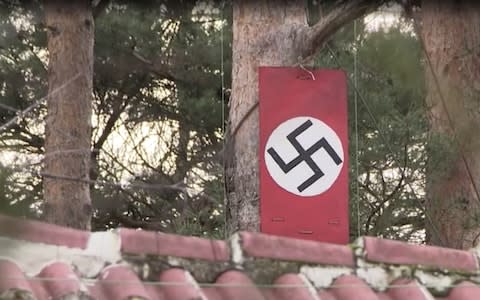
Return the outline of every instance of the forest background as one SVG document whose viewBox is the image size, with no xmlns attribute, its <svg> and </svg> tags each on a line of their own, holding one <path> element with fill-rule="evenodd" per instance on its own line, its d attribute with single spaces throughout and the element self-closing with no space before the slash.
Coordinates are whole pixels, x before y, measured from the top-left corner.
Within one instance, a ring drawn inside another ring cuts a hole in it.
<svg viewBox="0 0 480 300">
<path fill-rule="evenodd" d="M 225 136 L 230 95 L 232 55 L 232 6 L 227 2 L 193 1 L 164 1 L 147 4 L 136 4 L 132 1 L 112 1 L 95 16 L 95 30 L 92 133 L 91 148 L 90 194 L 93 208 L 92 231 L 122 226 L 219 238 L 225 238 L 225 203 L 224 180 Z M 449 166 L 454 147 L 450 139 L 442 135 L 429 133 L 425 100 L 425 58 L 411 18 L 404 15 L 401 7 L 386 4 L 376 12 L 350 23 L 338 31 L 315 58 L 313 67 L 342 69 L 346 71 L 349 79 L 350 230 L 351 240 L 360 235 L 370 235 L 424 244 L 426 220 L 425 207 L 426 167 L 429 162 L 429 176 L 441 176 Z M 0 1 L 0 125 L 0 148 L 2 160 L 0 167 L 0 213 L 42 219 L 45 208 L 42 184 L 46 174 L 42 172 L 44 157 L 46 104 L 45 97 L 48 92 L 48 64 L 46 27 L 41 4 L 36 1 Z"/>
</svg>

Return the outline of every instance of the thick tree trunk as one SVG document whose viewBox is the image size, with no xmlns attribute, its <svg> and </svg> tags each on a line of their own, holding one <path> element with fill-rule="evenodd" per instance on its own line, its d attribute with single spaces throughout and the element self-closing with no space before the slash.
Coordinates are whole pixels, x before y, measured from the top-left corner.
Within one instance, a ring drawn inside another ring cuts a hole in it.
<svg viewBox="0 0 480 300">
<path fill-rule="evenodd" d="M 258 162 L 258 110 L 253 109 L 258 101 L 258 76 L 257 68 L 262 65 L 269 66 L 291 66 L 297 63 L 300 53 L 294 38 L 288 35 L 288 31 L 282 31 L 281 28 L 290 28 L 292 34 L 300 26 L 306 26 L 306 16 L 303 1 L 292 1 L 288 3 L 281 1 L 234 1 L 233 8 L 233 35 L 232 96 L 229 109 L 230 123 L 230 137 L 231 147 L 228 154 L 230 160 L 226 170 L 227 201 L 226 205 L 227 229 L 229 233 L 238 230 L 259 231 L 259 202 L 258 179 L 259 175 Z"/>
<path fill-rule="evenodd" d="M 45 5 L 45 13 L 48 36 L 49 66 L 48 71 L 49 93 L 47 103 L 48 112 L 46 122 L 44 182 L 45 214 L 46 220 L 52 223 L 76 228 L 90 229 L 91 205 L 88 182 L 90 165 L 92 97 L 93 54 L 94 28 L 91 8 L 89 0 L 78 0 L 64 1 L 46 0 Z"/>
<path fill-rule="evenodd" d="M 446 1 L 424 0 L 422 4 L 422 34 L 426 52 L 427 103 L 430 113 L 431 133 L 449 136 L 454 146 L 454 154 L 449 159 L 449 167 L 438 174 L 433 165 L 429 166 L 430 175 L 427 180 L 427 243 L 466 249 L 477 243 L 480 232 L 480 200 L 477 195 L 480 184 L 480 102 L 478 102 L 480 73 L 480 6 L 473 1 L 462 1 L 450 0 Z"/>
</svg>

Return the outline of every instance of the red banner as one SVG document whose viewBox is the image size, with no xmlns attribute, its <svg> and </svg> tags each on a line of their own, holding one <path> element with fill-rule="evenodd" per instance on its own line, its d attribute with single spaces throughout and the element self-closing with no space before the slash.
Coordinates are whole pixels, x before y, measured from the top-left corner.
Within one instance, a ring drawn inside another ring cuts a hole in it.
<svg viewBox="0 0 480 300">
<path fill-rule="evenodd" d="M 260 168 L 260 203 L 261 231 L 269 234 L 336 243 L 348 243 L 349 237 L 348 206 L 348 137 L 346 79 L 344 72 L 335 70 L 315 70 L 310 72 L 300 68 L 268 67 L 260 67 L 259 73 L 260 117 L 260 146 L 259 150 Z"/>
</svg>

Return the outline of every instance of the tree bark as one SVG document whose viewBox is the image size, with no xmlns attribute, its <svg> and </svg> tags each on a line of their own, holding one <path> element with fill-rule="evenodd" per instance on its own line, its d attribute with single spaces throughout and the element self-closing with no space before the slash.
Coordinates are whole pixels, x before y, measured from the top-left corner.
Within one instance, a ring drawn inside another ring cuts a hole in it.
<svg viewBox="0 0 480 300">
<path fill-rule="evenodd" d="M 477 195 L 480 184 L 480 140 L 479 136 L 480 120 L 480 104 L 478 100 L 480 72 L 480 12 L 478 5 L 473 1 L 449 1 L 423 0 L 422 5 L 422 36 L 426 53 L 426 66 L 427 102 L 431 132 L 449 137 L 454 147 L 453 153 L 449 159 L 449 167 L 440 174 L 433 174 L 435 167 L 431 164 L 427 167 L 430 173 L 427 177 L 427 243 L 455 248 L 469 249 L 477 243 L 480 232 L 480 200 Z"/>
<path fill-rule="evenodd" d="M 312 56 L 332 34 L 347 23 L 379 6 L 383 1 L 354 0 L 344 2 L 324 16 L 313 27 L 308 27 L 305 1 L 288 0 L 278 1 L 260 0 L 262 1 L 233 1 L 233 38 L 232 93 L 229 105 L 229 128 L 227 132 L 227 142 L 225 170 L 225 182 L 227 195 L 226 204 L 226 230 L 228 235 L 237 230 L 259 231 L 259 212 L 258 125 L 258 81 L 257 70 L 259 66 L 294 66 Z"/>
<path fill-rule="evenodd" d="M 45 4 L 45 11 L 49 56 L 48 75 L 49 90 L 47 105 L 44 178 L 45 218 L 48 222 L 81 229 L 89 229 L 92 210 L 88 183 L 90 164 L 91 134 L 92 96 L 94 26 L 90 1 L 82 0 L 61 1 L 47 0 Z M 70 180 L 55 178 L 56 176 L 74 179 Z"/>
<path fill-rule="evenodd" d="M 294 43 L 295 39 L 288 36 L 288 32 L 279 31 L 280 28 L 290 28 L 290 33 L 294 34 L 299 26 L 306 26 L 306 18 L 303 3 L 299 1 L 288 3 L 281 1 L 265 1 L 234 1 L 233 8 L 233 38 L 232 92 L 229 110 L 231 143 L 228 155 L 230 160 L 227 165 L 226 174 L 227 201 L 226 205 L 227 229 L 229 233 L 238 230 L 258 231 L 259 227 L 258 154 L 258 110 L 252 109 L 258 101 L 257 81 L 258 77 L 257 69 L 259 65 L 278 66 L 294 65 L 298 62 L 299 50 Z"/>
</svg>

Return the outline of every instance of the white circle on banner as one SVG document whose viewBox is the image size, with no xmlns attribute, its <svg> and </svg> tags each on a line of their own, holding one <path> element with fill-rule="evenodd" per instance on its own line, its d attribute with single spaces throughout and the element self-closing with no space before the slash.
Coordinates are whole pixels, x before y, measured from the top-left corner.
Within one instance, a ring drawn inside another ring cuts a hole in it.
<svg viewBox="0 0 480 300">
<path fill-rule="evenodd" d="M 274 129 L 267 141 L 264 154 L 266 166 L 269 173 L 276 183 L 284 189 L 291 193 L 305 197 L 318 195 L 328 190 L 334 183 L 338 177 L 342 168 L 344 159 L 344 153 L 341 141 L 335 131 L 322 121 L 312 117 L 303 116 L 290 119 L 282 123 Z"/>
</svg>

